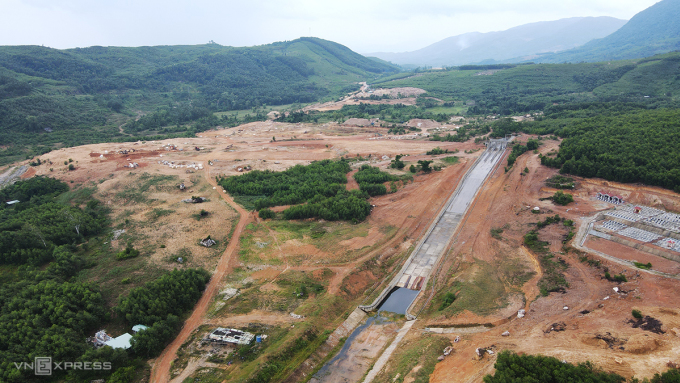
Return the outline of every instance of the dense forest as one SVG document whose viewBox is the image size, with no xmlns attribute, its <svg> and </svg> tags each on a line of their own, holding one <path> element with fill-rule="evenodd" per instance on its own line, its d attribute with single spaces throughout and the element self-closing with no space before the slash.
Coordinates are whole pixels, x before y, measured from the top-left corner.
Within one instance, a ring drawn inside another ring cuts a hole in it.
<svg viewBox="0 0 680 383">
<path fill-rule="evenodd" d="M 13 205 L 2 204 L 0 208 L 0 264 L 29 264 L 37 266 L 53 260 L 62 261 L 61 254 L 58 250 L 60 246 L 75 244 L 85 241 L 89 237 L 100 233 L 108 225 L 105 209 L 101 208 L 96 200 L 91 200 L 84 209 L 55 202 L 55 197 L 68 190 L 68 185 L 50 178 L 36 177 L 0 190 L 0 201 L 17 200 L 21 202 Z"/>
<path fill-rule="evenodd" d="M 572 121 L 571 125 L 561 128 L 557 127 L 554 121 L 548 121 L 542 127 L 540 123 L 534 129 L 554 130 L 554 134 L 565 138 L 556 157 L 542 157 L 541 162 L 546 165 L 560 168 L 560 172 L 588 177 L 597 177 L 625 183 L 636 182 L 659 186 L 680 192 L 680 153 L 676 149 L 680 143 L 680 110 L 658 110 L 642 111 L 617 115 L 591 117 Z"/>
<path fill-rule="evenodd" d="M 112 363 L 112 370 L 88 371 L 55 371 L 53 378 L 84 382 L 108 376 L 110 382 L 128 382 L 141 365 L 141 359 L 155 355 L 176 335 L 181 325 L 180 317 L 190 310 L 199 298 L 209 278 L 207 271 L 190 269 L 176 270 L 131 291 L 128 295 L 122 296 L 112 311 L 104 299 L 98 285 L 78 277 L 80 272 L 92 266 L 92 262 L 96 262 L 88 251 L 88 242 L 110 228 L 107 209 L 95 199 L 88 198 L 81 202 L 85 207 L 62 202 L 69 187 L 61 181 L 43 177 L 36 177 L 25 181 L 21 181 L 0 190 L 0 201 L 19 200 L 15 205 L 0 205 L 0 263 L 4 264 L 3 272 L 0 276 L 0 382 L 24 382 L 33 375 L 33 371 L 17 369 L 13 363 L 33 361 L 35 356 L 50 356 L 56 361 L 104 361 Z M 140 332 L 133 337 L 133 348 L 129 351 L 107 347 L 95 349 L 84 340 L 107 323 L 122 320 L 129 326 L 140 323 L 148 325 L 149 329 Z"/>
<path fill-rule="evenodd" d="M 598 177 L 608 180 L 627 183 L 637 182 L 663 187 L 680 193 L 680 154 L 676 149 L 680 143 L 680 109 L 656 109 L 648 110 L 637 104 L 596 103 L 547 108 L 544 116 L 536 121 L 523 123 L 516 123 L 508 119 L 499 121 L 492 125 L 493 131 L 492 136 L 502 137 L 505 133 L 522 132 L 541 135 L 553 135 L 564 138 L 557 155 L 541 156 L 541 164 L 559 168 L 561 172 L 586 177 Z M 509 160 L 509 165 L 520 153 L 523 147 L 515 146 Z M 534 142 L 532 148 L 538 147 Z"/>
</svg>

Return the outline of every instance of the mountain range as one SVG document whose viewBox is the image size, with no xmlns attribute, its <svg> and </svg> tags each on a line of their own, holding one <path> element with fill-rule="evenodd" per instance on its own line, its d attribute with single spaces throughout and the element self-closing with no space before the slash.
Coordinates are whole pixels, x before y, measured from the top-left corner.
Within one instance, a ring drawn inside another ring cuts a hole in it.
<svg viewBox="0 0 680 383">
<path fill-rule="evenodd" d="M 544 55 L 538 58 L 533 58 L 531 61 L 551 63 L 574 62 L 589 62 L 641 58 L 672 51 L 680 50 L 680 0 L 663 0 L 637 14 L 627 23 L 617 31 L 603 38 L 591 41 L 581 47 L 555 54 Z"/>
<path fill-rule="evenodd" d="M 401 66 L 406 69 L 418 66 L 453 66 L 469 64 L 482 64 L 536 62 L 546 63 L 591 62 L 640 58 L 680 50 L 680 0 L 663 0 L 637 14 L 629 22 L 609 17 L 592 17 L 572 18 L 527 24 L 499 32 L 481 33 L 476 32 L 450 37 L 416 51 L 399 53 L 377 53 L 367 54 Z"/>
<path fill-rule="evenodd" d="M 563 51 L 580 46 L 594 39 L 605 37 L 623 26 L 627 21 L 609 17 L 576 17 L 553 21 L 539 22 L 519 26 L 504 31 L 484 33 L 474 32 L 450 37 L 418 50 L 412 52 L 394 53 L 376 53 L 366 54 L 403 66 L 450 66 L 479 63 L 504 61 L 521 57 L 534 56 L 539 53 L 556 52 Z"/>
</svg>

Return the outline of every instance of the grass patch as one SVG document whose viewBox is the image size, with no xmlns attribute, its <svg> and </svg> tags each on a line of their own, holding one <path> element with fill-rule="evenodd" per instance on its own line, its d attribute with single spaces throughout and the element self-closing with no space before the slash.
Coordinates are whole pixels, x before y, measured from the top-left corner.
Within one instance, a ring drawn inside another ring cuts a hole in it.
<svg viewBox="0 0 680 383">
<path fill-rule="evenodd" d="M 171 183 L 177 183 L 179 179 L 177 176 L 171 175 L 151 175 L 147 173 L 144 173 L 138 176 L 138 182 L 133 182 L 115 195 L 117 199 L 123 200 L 127 203 L 148 203 L 152 201 L 147 196 L 149 189 L 153 186 L 167 185 Z"/>
<path fill-rule="evenodd" d="M 539 257 L 539 261 L 544 275 L 538 283 L 539 290 L 542 296 L 548 296 L 550 292 L 564 292 L 569 285 L 562 272 L 567 269 L 568 266 L 564 260 L 560 258 L 555 259 L 554 254 L 544 254 Z"/>
<path fill-rule="evenodd" d="M 569 286 L 563 273 L 562 273 L 568 266 L 564 260 L 549 252 L 547 247 L 548 243 L 538 239 L 538 230 L 532 230 L 524 236 L 524 244 L 538 255 L 540 265 L 544 274 L 538 284 L 542 296 L 547 296 L 551 292 L 564 292 Z M 573 237 L 573 222 L 570 223 L 556 215 L 551 217 L 547 217 L 545 221 L 539 221 L 536 225 L 539 230 L 549 225 L 561 222 L 572 229 L 566 237 L 566 241 Z"/>
<path fill-rule="evenodd" d="M 147 219 L 150 221 L 155 221 L 164 216 L 170 215 L 171 214 L 175 212 L 175 210 L 171 210 L 159 208 L 154 208 L 154 209 L 146 214 Z"/>
<path fill-rule="evenodd" d="M 443 349 L 451 345 L 451 341 L 447 338 L 440 336 L 427 334 L 420 338 L 401 345 L 398 350 L 394 353 L 387 368 L 378 375 L 376 381 L 385 382 L 393 382 L 400 383 L 405 381 L 408 377 L 410 382 L 417 383 L 425 383 L 429 382 L 429 376 L 432 374 L 437 363 L 437 357 L 443 354 Z M 419 367 L 417 371 L 413 372 L 416 367 Z"/>
<path fill-rule="evenodd" d="M 440 160 L 449 165 L 455 164 L 459 162 L 459 157 L 455 156 L 450 156 L 448 157 L 440 158 L 442 159 Z"/>
<path fill-rule="evenodd" d="M 599 268 L 601 267 L 601 261 L 596 259 L 594 259 L 585 254 L 581 254 L 579 257 L 579 261 L 588 265 L 592 267 Z"/>
<path fill-rule="evenodd" d="M 98 191 L 96 186 L 91 187 L 83 187 L 78 189 L 74 189 L 63 193 L 56 198 L 56 202 L 63 204 L 72 204 L 77 206 L 82 205 L 86 203 L 92 199 L 94 194 Z"/>
<path fill-rule="evenodd" d="M 245 209 L 249 211 L 257 210 L 255 206 L 255 201 L 262 198 L 267 197 L 263 195 L 259 196 L 232 195 L 233 200 L 237 203 L 239 204 Z"/>
<path fill-rule="evenodd" d="M 193 258 L 193 257 L 192 253 L 190 249 L 185 247 L 180 249 L 175 253 L 171 255 L 166 259 L 168 263 L 176 263 L 187 264 L 191 262 Z M 182 261 L 180 262 L 179 260 L 181 257 Z"/>
<path fill-rule="evenodd" d="M 479 315 L 487 315 L 492 313 L 503 306 L 504 298 L 507 294 L 504 284 L 500 277 L 497 269 L 492 264 L 477 260 L 470 268 L 467 273 L 468 278 L 464 279 L 460 278 L 453 283 L 446 292 L 440 291 L 434 298 L 429 310 L 431 311 L 441 307 L 444 302 L 446 294 L 451 293 L 455 294 L 456 298 L 448 307 L 441 311 L 437 311 L 448 317 L 467 309 Z"/>
<path fill-rule="evenodd" d="M 612 278 L 611 274 L 607 271 L 605 271 L 604 275 L 607 280 L 619 283 L 627 282 L 627 278 L 626 277 L 624 274 L 620 274 L 614 275 Z"/>
</svg>

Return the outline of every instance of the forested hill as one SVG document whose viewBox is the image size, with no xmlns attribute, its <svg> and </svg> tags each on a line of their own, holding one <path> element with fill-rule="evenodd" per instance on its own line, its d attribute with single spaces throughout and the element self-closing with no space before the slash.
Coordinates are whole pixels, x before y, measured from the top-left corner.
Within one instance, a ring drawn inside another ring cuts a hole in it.
<svg viewBox="0 0 680 383">
<path fill-rule="evenodd" d="M 470 66 L 453 67 L 442 70 L 419 71 L 417 76 L 401 74 L 382 79 L 371 84 L 385 88 L 416 87 L 428 91 L 420 98 L 433 97 L 464 107 L 467 115 L 481 115 L 498 114 L 505 116 L 539 112 L 554 104 L 575 104 L 598 102 L 620 102 L 641 104 L 648 108 L 680 108 L 680 51 L 642 59 L 592 63 L 564 64 L 545 64 Z"/>
<path fill-rule="evenodd" d="M 157 129 L 143 134 L 166 134 L 187 131 L 192 122 L 211 116 L 213 112 L 248 109 L 265 104 L 272 105 L 312 102 L 331 98 L 358 87 L 357 82 L 374 79 L 384 74 L 399 71 L 395 66 L 362 56 L 339 44 L 315 38 L 301 38 L 296 40 L 245 48 L 228 47 L 212 44 L 194 46 L 118 47 L 95 47 L 60 50 L 36 46 L 0 46 L 0 143 L 13 145 L 6 149 L 0 149 L 0 157 L 28 155 L 47 149 L 25 151 L 26 145 L 42 144 L 48 146 L 58 142 L 69 146 L 118 139 L 131 139 L 131 134 L 141 134 L 138 130 L 122 136 L 117 128 L 141 114 L 168 112 Z M 204 128 L 216 121 L 209 121 L 200 126 Z M 160 129 L 172 125 L 173 131 Z"/>
<path fill-rule="evenodd" d="M 531 61 L 552 63 L 573 62 L 593 62 L 597 61 L 631 59 L 647 57 L 657 54 L 680 50 L 680 0 L 663 0 L 637 14 L 625 25 L 618 30 L 605 38 L 594 40 L 583 46 L 575 49 L 532 59 Z"/>
<path fill-rule="evenodd" d="M 301 38 L 297 40 L 247 48 L 236 48 L 212 44 L 193 46 L 119 47 L 95 47 L 60 50 L 36 46 L 10 46 L 0 47 L 0 66 L 16 73 L 63 82 L 75 86 L 82 92 L 91 93 L 130 89 L 144 89 L 148 90 L 169 89 L 181 82 L 201 87 L 219 86 L 253 88 L 249 83 L 266 80 L 293 84 L 306 79 L 310 86 L 322 89 L 331 84 L 345 80 L 353 80 L 352 75 L 363 78 L 397 70 L 394 66 L 366 58 L 339 44 L 315 38 Z M 291 98 L 309 98 L 310 91 L 299 93 L 289 92 Z M 213 97 L 210 101 L 216 101 L 220 97 Z M 11 76 L 10 72 L 3 76 Z"/>
</svg>

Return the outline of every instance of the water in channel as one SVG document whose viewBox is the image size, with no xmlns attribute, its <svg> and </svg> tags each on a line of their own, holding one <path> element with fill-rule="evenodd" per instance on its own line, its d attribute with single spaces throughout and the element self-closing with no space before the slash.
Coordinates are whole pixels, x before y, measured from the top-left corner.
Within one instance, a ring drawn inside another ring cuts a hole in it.
<svg viewBox="0 0 680 383">
<path fill-rule="evenodd" d="M 394 322 L 391 318 L 382 315 L 383 312 L 395 313 L 404 315 L 407 309 L 411 304 L 420 291 L 417 291 L 404 288 L 394 288 L 378 308 L 378 314 L 367 318 L 365 323 L 357 327 L 348 337 L 341 350 L 318 371 L 310 381 L 312 383 L 334 383 L 347 381 L 340 376 L 356 376 L 360 377 L 364 375 L 370 366 L 370 364 L 355 363 L 357 356 L 352 354 L 354 353 L 352 346 L 357 338 L 365 331 L 371 331 L 371 326 L 385 326 Z"/>
</svg>

